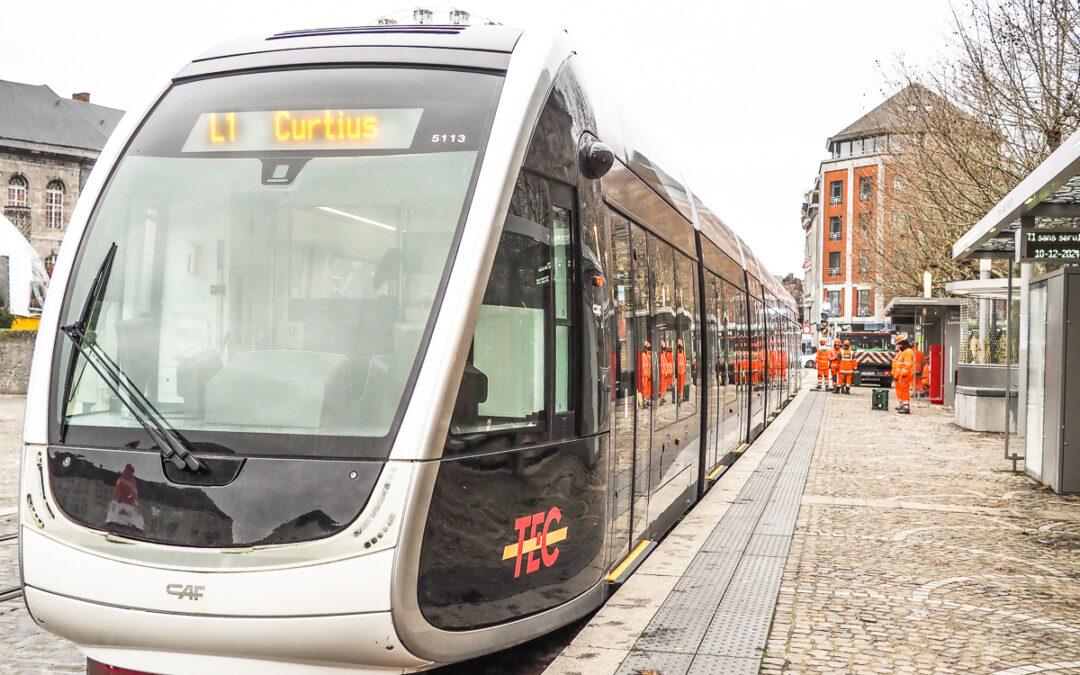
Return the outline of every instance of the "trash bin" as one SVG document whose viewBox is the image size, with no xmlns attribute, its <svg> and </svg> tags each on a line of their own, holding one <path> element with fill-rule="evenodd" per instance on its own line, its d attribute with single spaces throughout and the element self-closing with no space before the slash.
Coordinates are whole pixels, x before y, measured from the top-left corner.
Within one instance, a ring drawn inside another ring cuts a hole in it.
<svg viewBox="0 0 1080 675">
<path fill-rule="evenodd" d="M 888 411 L 889 407 L 889 390 L 887 389 L 875 388 L 872 393 L 872 410 L 883 410 Z"/>
</svg>

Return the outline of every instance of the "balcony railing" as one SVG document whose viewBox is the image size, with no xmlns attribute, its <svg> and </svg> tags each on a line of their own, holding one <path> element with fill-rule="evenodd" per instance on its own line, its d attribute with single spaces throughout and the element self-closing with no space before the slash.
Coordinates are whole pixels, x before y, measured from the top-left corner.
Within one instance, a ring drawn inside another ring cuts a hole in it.
<svg viewBox="0 0 1080 675">
<path fill-rule="evenodd" d="M 838 231 L 831 231 L 829 234 L 829 241 L 839 241 L 842 237 L 842 233 Z"/>
<path fill-rule="evenodd" d="M 830 204 L 832 205 L 836 205 L 841 204 L 842 200 L 842 196 L 831 196 L 830 199 Z"/>
<path fill-rule="evenodd" d="M 838 267 L 830 267 L 829 270 L 829 275 L 832 276 L 839 276 L 840 274 L 840 268 Z"/>
</svg>

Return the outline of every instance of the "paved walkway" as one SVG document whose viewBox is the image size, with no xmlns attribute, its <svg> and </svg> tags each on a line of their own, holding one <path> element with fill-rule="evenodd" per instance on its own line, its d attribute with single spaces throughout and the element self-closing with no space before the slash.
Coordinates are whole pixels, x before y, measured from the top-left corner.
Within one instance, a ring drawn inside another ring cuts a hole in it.
<svg viewBox="0 0 1080 675">
<path fill-rule="evenodd" d="M 999 435 L 966 432 L 952 425 L 952 411 L 917 402 L 910 417 L 870 410 L 869 389 L 859 389 L 849 396 L 803 392 L 566 648 L 548 671 L 562 674 L 651 673 L 891 673 L 1080 674 L 1080 500 L 1040 489 L 1030 478 L 1009 472 Z M 786 538 L 783 505 L 804 467 L 797 437 L 811 429 L 813 416 L 821 417 L 792 536 Z M 762 493 L 778 461 L 784 462 L 761 512 Z M 741 552 L 735 533 L 753 531 Z M 762 627 L 760 608 L 767 606 L 772 619 Z"/>
<path fill-rule="evenodd" d="M 1080 673 L 1080 498 L 1057 496 L 1023 475 L 1013 474 L 1003 456 L 1002 436 L 967 432 L 955 427 L 951 411 L 919 401 L 910 417 L 869 411 L 869 389 L 850 396 L 830 395 L 767 643 L 762 673 L 978 673 L 1011 675 Z"/>
</svg>

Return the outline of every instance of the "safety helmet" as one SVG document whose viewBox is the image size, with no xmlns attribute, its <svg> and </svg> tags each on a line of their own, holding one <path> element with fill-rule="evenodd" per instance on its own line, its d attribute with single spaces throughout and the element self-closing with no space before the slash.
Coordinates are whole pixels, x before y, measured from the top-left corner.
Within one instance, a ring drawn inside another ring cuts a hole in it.
<svg viewBox="0 0 1080 675">
<path fill-rule="evenodd" d="M 819 344 L 823 346 L 827 344 L 827 342 L 825 338 L 821 338 Z"/>
<path fill-rule="evenodd" d="M 843 344 L 845 348 L 846 347 L 850 347 L 851 345 L 851 344 L 850 340 L 844 340 Z"/>
</svg>

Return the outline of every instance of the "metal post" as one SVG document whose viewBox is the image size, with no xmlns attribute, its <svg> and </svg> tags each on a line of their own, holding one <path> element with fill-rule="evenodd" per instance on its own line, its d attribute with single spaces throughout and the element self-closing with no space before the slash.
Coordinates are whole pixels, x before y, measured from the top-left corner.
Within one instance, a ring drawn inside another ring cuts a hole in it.
<svg viewBox="0 0 1080 675">
<path fill-rule="evenodd" d="M 1010 439 L 1010 407 L 1012 390 L 1011 385 L 1011 315 L 1013 280 L 1013 262 L 1011 258 L 1007 261 L 1008 275 L 1006 305 L 1006 327 L 1005 336 L 1006 342 L 1005 363 L 1005 404 L 1004 408 L 1005 426 L 1005 459 L 1012 461 L 1012 471 L 1016 473 L 1018 456 L 1010 453 L 1009 443 Z"/>
</svg>

